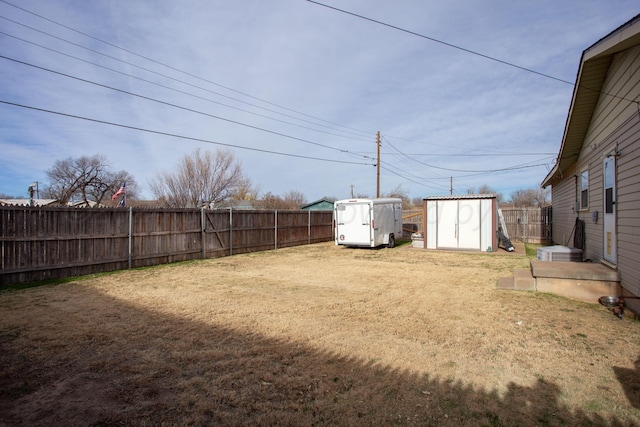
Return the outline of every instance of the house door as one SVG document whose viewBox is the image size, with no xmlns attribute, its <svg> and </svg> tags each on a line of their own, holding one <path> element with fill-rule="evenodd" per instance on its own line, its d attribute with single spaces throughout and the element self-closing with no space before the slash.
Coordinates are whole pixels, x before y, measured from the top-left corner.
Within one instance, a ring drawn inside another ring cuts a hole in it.
<svg viewBox="0 0 640 427">
<path fill-rule="evenodd" d="M 604 233 L 604 259 L 613 264 L 617 264 L 617 247 L 616 224 L 616 158 L 614 156 L 604 158 L 604 195 L 603 193 L 604 203 L 603 225 Z"/>
</svg>

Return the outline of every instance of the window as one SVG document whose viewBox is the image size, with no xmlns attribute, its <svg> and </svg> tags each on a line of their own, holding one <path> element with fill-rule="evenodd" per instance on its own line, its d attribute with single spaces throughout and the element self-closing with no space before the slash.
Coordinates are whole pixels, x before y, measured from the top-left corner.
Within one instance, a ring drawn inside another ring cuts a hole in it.
<svg viewBox="0 0 640 427">
<path fill-rule="evenodd" d="M 586 170 L 581 172 L 580 179 L 580 209 L 588 209 L 589 205 L 589 187 L 588 170 Z"/>
</svg>

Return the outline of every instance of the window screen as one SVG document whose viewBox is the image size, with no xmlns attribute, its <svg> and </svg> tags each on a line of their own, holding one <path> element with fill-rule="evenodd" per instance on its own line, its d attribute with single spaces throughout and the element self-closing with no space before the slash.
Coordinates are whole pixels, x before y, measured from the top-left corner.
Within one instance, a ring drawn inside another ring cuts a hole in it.
<svg viewBox="0 0 640 427">
<path fill-rule="evenodd" d="M 580 209 L 587 209 L 589 206 L 589 187 L 588 170 L 586 170 L 581 173 L 580 180 Z"/>
</svg>

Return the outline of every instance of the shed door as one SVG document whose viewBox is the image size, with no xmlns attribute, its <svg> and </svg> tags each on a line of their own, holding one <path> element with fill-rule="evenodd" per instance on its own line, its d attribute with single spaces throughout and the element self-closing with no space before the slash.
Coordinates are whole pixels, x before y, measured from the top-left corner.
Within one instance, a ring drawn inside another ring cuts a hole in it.
<svg viewBox="0 0 640 427">
<path fill-rule="evenodd" d="M 481 216 L 479 199 L 473 200 L 460 200 L 458 210 L 458 228 L 459 232 L 458 243 L 458 248 L 467 249 L 480 250 L 480 226 Z"/>
<path fill-rule="evenodd" d="M 480 200 L 442 200 L 437 202 L 437 248 L 469 249 L 480 250 Z"/>
<path fill-rule="evenodd" d="M 437 203 L 437 248 L 458 248 L 457 212 L 458 208 L 458 201 L 454 200 L 439 200 Z"/>
<path fill-rule="evenodd" d="M 615 156 L 604 158 L 604 211 L 603 217 L 604 227 L 604 250 L 603 252 L 605 260 L 613 264 L 617 264 L 617 246 L 616 223 L 616 170 L 615 172 L 616 165 Z"/>
</svg>

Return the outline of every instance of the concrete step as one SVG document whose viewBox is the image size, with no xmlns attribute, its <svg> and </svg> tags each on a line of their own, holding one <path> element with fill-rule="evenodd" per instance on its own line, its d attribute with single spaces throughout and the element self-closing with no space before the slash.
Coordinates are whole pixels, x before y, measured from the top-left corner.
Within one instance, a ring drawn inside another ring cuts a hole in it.
<svg viewBox="0 0 640 427">
<path fill-rule="evenodd" d="M 611 269 L 600 263 L 582 262 L 561 262 L 556 261 L 552 262 L 547 261 L 531 260 L 531 269 L 535 277 L 581 280 L 620 282 L 621 279 L 620 272 Z"/>
<path fill-rule="evenodd" d="M 514 278 L 512 277 L 502 277 L 504 278 L 499 278 L 497 284 L 497 289 L 513 290 L 514 289 Z"/>
<path fill-rule="evenodd" d="M 513 289 L 520 290 L 536 291 L 536 282 L 532 274 L 531 269 L 515 269 L 514 272 L 514 285 Z"/>
</svg>

